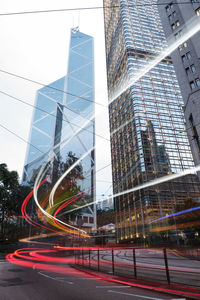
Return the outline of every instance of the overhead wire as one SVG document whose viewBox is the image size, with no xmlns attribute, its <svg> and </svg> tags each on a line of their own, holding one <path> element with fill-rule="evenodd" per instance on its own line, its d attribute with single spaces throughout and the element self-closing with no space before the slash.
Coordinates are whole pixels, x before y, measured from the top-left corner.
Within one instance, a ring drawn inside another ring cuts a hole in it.
<svg viewBox="0 0 200 300">
<path fill-rule="evenodd" d="M 30 145 L 39 151 L 43 154 L 45 154 L 45 153 L 31 143 L 24 139 L 20 136 L 3 125 L 1 123 L 0 126 L 1 127 L 5 130 L 9 132 L 20 139 L 26 143 Z"/>
<path fill-rule="evenodd" d="M 18 138 L 27 144 L 31 145 L 32 146 L 43 154 L 45 154 L 45 152 L 43 152 L 38 148 L 31 143 L 20 136 L 11 130 L 9 129 L 5 126 L 1 124 L 0 123 L 0 127 L 1 127 L 5 130 L 9 132 L 14 135 L 14 136 Z M 106 168 L 110 166 L 112 164 L 107 164 L 109 165 L 104 166 L 99 169 L 95 171 L 95 174 Z M 98 179 L 97 182 L 99 182 Z M 106 182 L 109 183 L 111 182 Z"/>
<path fill-rule="evenodd" d="M 86 101 L 94 103 L 103 107 L 107 107 L 108 106 L 101 103 L 97 102 L 94 101 L 81 96 L 76 95 L 72 93 L 59 89 L 50 85 L 28 78 L 11 72 L 5 71 L 7 70 L 0 69 L 0 72 L 5 74 L 10 75 L 14 77 L 19 78 L 32 83 L 42 86 L 46 88 L 61 92 L 68 95 L 81 99 L 85 100 Z"/>
<path fill-rule="evenodd" d="M 0 93 L 12 99 L 22 103 L 26 105 L 41 111 L 47 114 L 48 115 L 55 117 L 55 118 L 60 120 L 60 117 L 57 116 L 35 105 L 33 105 L 17 97 L 11 95 L 7 93 L 2 91 L 1 89 L 0 92 Z M 90 131 L 90 130 L 86 128 L 82 128 L 83 127 L 70 121 L 65 120 L 67 119 L 63 119 L 61 120 L 67 123 L 70 123 L 75 126 L 84 129 L 82 130 L 86 131 L 90 133 L 93 133 L 93 131 Z M 107 141 L 111 141 L 109 139 L 97 133 L 95 133 L 95 135 Z M 70 110 L 68 107 L 66 108 Z M 78 112 L 77 114 L 79 114 Z"/>
<path fill-rule="evenodd" d="M 57 120 L 57 118 L 61 119 L 59 117 L 43 109 L 38 107 L 38 106 L 31 104 L 19 98 L 5 92 L 1 90 L 0 89 L 0 93 L 3 94 L 8 97 L 12 99 L 22 103 L 36 109 L 41 111 L 47 114 L 48 115 L 55 117 Z M 107 141 L 110 141 L 110 139 L 106 138 L 107 137 L 101 135 L 97 133 L 95 133 L 95 135 Z M 82 127 L 77 124 L 74 124 L 73 122 L 63 119 L 63 121 L 67 123 L 71 123 L 73 125 L 81 128 Z M 182 133 L 187 131 L 187 130 L 192 128 L 194 126 L 189 126 L 191 127 L 186 127 L 186 129 L 184 130 L 180 130 L 177 132 Z M 114 131 L 118 131 L 118 128 L 111 132 L 111 136 L 112 135 L 116 132 Z M 91 133 L 93 132 L 85 128 L 82 129 Z M 200 122 L 194 125 L 195 126 L 200 125 Z M 71 110 L 70 108 L 66 107 L 67 109 Z M 78 111 L 77 113 L 76 111 L 75 113 L 79 115 Z M 125 123 L 124 125 L 126 125 L 126 121 Z M 123 125 L 123 124 L 121 125 L 122 127 Z M 193 137 L 190 135 L 189 135 L 189 136 Z M 0 71 L 1 73 L 1 69 Z"/>
<path fill-rule="evenodd" d="M 36 106 L 26 102 L 25 101 L 11 95 L 0 90 L 0 94 L 1 93 L 9 97 L 22 103 L 39 110 L 43 112 L 56 118 L 60 118 L 56 116 L 55 115 L 48 112 L 47 111 Z M 95 134 L 95 135 L 107 141 L 109 141 L 110 140 L 96 133 Z M 89 129 L 85 128 L 82 129 L 88 132 L 92 133 Z M 43 154 L 45 153 L 41 151 L 36 147 L 30 143 L 30 144 L 38 150 Z M 107 167 L 112 165 L 112 163 L 109 164 L 105 166 L 106 167 L 101 168 L 101 170 Z M 71 122 L 70 123 L 76 126 L 81 128 L 82 127 L 78 125 Z M 186 130 L 183 130 L 178 132 L 182 133 L 180 132 L 186 132 Z M 70 122 L 63 119 L 64 122 L 65 120 L 68 124 Z M 187 128 L 188 129 L 192 128 L 192 126 Z M 200 124 L 200 123 L 195 124 L 198 125 Z M 189 135 L 189 136 L 193 137 L 190 135 Z M 26 142 L 25 139 L 24 141 Z"/>
<path fill-rule="evenodd" d="M 100 7 L 94 7 L 80 8 L 60 9 L 51 10 L 31 11 L 16 12 L 6 13 L 1 13 L 0 16 L 16 15 L 25 14 L 45 13 L 56 12 L 68 11 L 77 10 L 84 10 L 110 8 L 116 8 L 121 6 L 102 6 Z M 41 85 L 48 88 L 62 92 L 70 95 L 75 97 L 83 99 L 87 101 L 89 101 L 95 103 L 92 101 L 83 97 L 79 96 L 73 94 L 53 87 L 49 85 L 49 86 L 43 83 L 24 77 L 4 70 L 0 70 L 0 72 L 2 72 L 31 82 L 34 83 Z M 149 4 L 143 4 L 123 5 L 128 7 L 139 6 L 143 7 L 144 6 L 166 5 L 168 5 L 168 3 L 167 3 L 153 3 Z M 0 125 L 2 127 L 6 130 L 10 132 L 25 142 L 31 145 L 42 153 L 44 153 L 36 147 L 19 136 L 10 130 L 6 128 L 2 125 Z M 182 3 L 177 3 L 180 4 L 191 4 L 191 2 L 180 2 Z M 100 103 L 94 102 L 98 105 L 105 106 Z M 33 107 L 34 107 L 34 106 L 25 102 L 24 103 Z M 15 96 L 15 98 L 10 95 L 6 95 L 13 98 L 17 100 Z M 170 4 L 178 4 L 173 2 Z M 18 99 L 18 101 L 24 102 L 23 101 Z M 188 128 L 185 129 L 193 128 L 192 127 L 192 126 Z M 51 114 L 47 112 L 43 110 L 46 113 Z M 195 124 L 199 126 L 199 123 Z M 181 131 L 185 133 L 185 130 Z M 200 3 L 200 2 L 194 2 L 196 3 Z M 7 93 L 1 92 L 5 94 Z M 101 138 L 105 138 L 101 136 Z M 39 108 L 36 107 L 38 110 Z M 56 117 L 55 115 L 52 116 Z"/>
<path fill-rule="evenodd" d="M 0 13 L 0 16 L 8 16 L 19 15 L 34 14 L 49 13 L 66 12 L 88 10 L 107 9 L 119 8 L 122 6 L 118 5 L 114 5 L 110 6 L 99 6 L 87 7 L 69 8 L 52 9 L 40 10 L 24 11 L 14 12 Z M 166 3 L 151 3 L 137 4 L 127 5 L 123 4 L 124 7 L 139 7 L 158 6 L 164 6 L 169 5 L 169 2 L 164 2 Z M 189 2 L 182 2 L 178 3 L 174 2 L 170 2 L 170 4 L 176 4 L 180 5 L 191 4 L 191 1 L 187 1 Z M 196 3 L 200 3 L 199 0 L 198 2 L 194 2 Z"/>
</svg>

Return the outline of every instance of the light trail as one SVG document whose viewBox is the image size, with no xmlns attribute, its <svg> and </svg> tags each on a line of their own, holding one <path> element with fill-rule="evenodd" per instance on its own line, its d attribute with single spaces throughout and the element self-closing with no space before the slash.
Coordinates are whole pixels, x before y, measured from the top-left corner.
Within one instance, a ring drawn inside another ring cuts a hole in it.
<svg viewBox="0 0 200 300">
<path fill-rule="evenodd" d="M 38 207 L 43 214 L 47 217 L 58 222 L 67 227 L 69 227 L 71 228 L 78 232 L 80 232 L 80 236 L 81 235 L 85 237 L 90 237 L 87 233 L 87 232 L 71 225 L 64 222 L 56 218 L 44 210 L 39 203 L 37 195 L 38 189 L 38 185 L 42 176 L 46 173 L 48 166 L 49 168 L 48 164 L 44 164 L 42 168 L 41 168 L 35 181 L 34 188 L 34 192 L 33 194 L 35 202 Z M 70 167 L 64 174 L 71 171 L 73 169 L 72 167 L 77 164 L 77 162 L 79 163 L 81 159 L 78 159 L 75 164 Z M 52 190 L 50 196 L 53 195 L 54 197 L 54 194 L 57 187 L 56 184 L 55 184 L 53 189 Z M 57 183 L 61 181 L 62 181 L 63 177 L 62 175 L 57 182 Z M 85 153 L 85 157 L 87 153 Z M 56 188 L 55 187 L 56 186 Z"/>
<path fill-rule="evenodd" d="M 80 195 L 76 195 L 76 197 L 72 197 L 71 201 L 70 199 L 68 200 L 60 206 L 59 207 L 54 213 L 54 218 L 56 218 L 57 214 L 64 208 L 68 205 L 84 196 L 85 195 L 88 193 L 82 193 L 84 192 L 80 193 Z M 65 228 L 65 226 L 61 224 L 59 224 L 59 222 L 53 219 L 53 222 L 58 225 L 59 225 L 59 229 L 61 225 L 61 229 L 64 228 Z M 71 233 L 77 234 L 77 232 L 73 232 Z"/>
<path fill-rule="evenodd" d="M 35 227 L 41 227 L 47 229 L 56 233 L 60 233 L 59 232 L 52 229 L 43 225 L 42 225 L 35 221 L 30 218 L 26 212 L 26 208 L 29 200 L 30 200 L 33 195 L 33 191 L 31 191 L 28 195 L 23 202 L 21 207 L 21 211 L 22 215 L 26 221 L 30 224 Z M 42 186 L 41 185 L 45 182 L 46 182 L 47 178 L 46 178 L 39 184 L 38 188 Z"/>
<path fill-rule="evenodd" d="M 193 211 L 200 210 L 200 206 L 196 207 L 195 207 L 181 211 L 171 214 L 167 216 L 162 217 L 154 220 L 148 223 L 149 224 L 162 220 L 176 216 L 188 213 Z"/>
<path fill-rule="evenodd" d="M 95 147 L 93 147 L 91 148 L 80 157 L 74 164 L 69 167 L 71 168 L 68 168 L 58 180 L 52 189 L 52 190 L 49 197 L 49 202 L 52 207 L 54 200 L 54 195 L 57 188 L 62 181 L 71 170 L 73 170 L 73 168 L 79 164 L 84 158 L 90 154 Z"/>
<path fill-rule="evenodd" d="M 135 115 L 134 117 L 129 120 L 128 120 L 122 124 L 122 125 L 115 129 L 116 130 L 111 131 L 110 135 L 111 137 L 117 132 L 122 129 L 126 126 L 131 122 L 134 120 L 135 120 Z"/>
<path fill-rule="evenodd" d="M 198 165 L 195 167 L 189 168 L 183 171 L 178 173 L 165 176 L 152 180 L 148 182 L 135 187 L 124 191 L 122 192 L 111 195 L 114 198 L 124 195 L 143 189 L 156 185 L 178 178 L 185 176 L 192 173 L 200 171 L 200 165 Z M 97 202 L 95 201 L 90 203 L 68 211 L 65 213 L 67 214 L 72 212 L 83 208 L 93 204 Z M 100 198 L 99 202 L 104 202 L 102 201 L 107 200 L 111 197 L 105 197 L 101 199 Z"/>
<path fill-rule="evenodd" d="M 182 229 L 190 227 L 196 227 L 200 225 L 200 221 L 198 220 L 199 221 L 185 222 L 187 223 L 176 224 L 165 226 L 160 227 L 150 228 L 150 232 L 155 232 L 166 231 L 173 230 Z M 187 232 L 187 234 L 191 234 L 192 233 Z"/>
<path fill-rule="evenodd" d="M 200 20 L 198 17 L 194 17 L 193 19 L 186 23 L 183 31 L 183 34 L 178 40 L 174 41 L 174 35 L 171 39 L 171 43 L 169 40 L 169 46 L 163 51 L 153 60 L 144 68 L 137 72 L 137 76 L 133 77 L 126 83 L 124 87 L 121 87 L 115 91 L 108 104 L 110 104 L 137 81 L 159 63 L 167 56 L 173 52 L 176 48 L 182 44 L 190 38 L 200 30 Z M 113 195 L 113 198 L 123 195 L 155 185 L 184 176 L 190 174 L 194 172 L 200 171 L 200 164 L 198 166 L 185 170 L 176 174 L 169 175 L 150 181 L 149 182 L 133 188 Z M 97 202 L 95 200 L 93 203 L 87 204 L 77 208 L 68 211 L 65 213 L 70 213 L 77 210 L 81 209 Z M 99 199 L 99 202 L 103 202 L 105 200 L 109 199 L 109 197 Z M 119 127 L 121 130 L 126 123 Z M 114 130 L 113 133 L 114 133 L 118 130 Z"/>
<path fill-rule="evenodd" d="M 179 46 L 190 38 L 200 30 L 200 21 L 198 17 L 195 17 L 186 24 L 183 30 L 182 29 L 183 34 L 178 40 L 174 41 L 174 36 L 172 41 L 168 43 L 171 44 L 163 51 L 153 60 L 144 68 L 140 69 L 136 76 L 132 77 L 129 81 L 126 82 L 125 86 L 118 88 L 114 93 L 109 101 L 109 105 L 118 97 L 129 88 L 137 81 L 170 54 Z M 191 173 L 195 172 L 200 171 L 200 164 L 198 166 L 185 170 L 177 174 L 168 175 L 161 178 L 156 179 L 149 182 L 133 188 L 113 195 L 113 197 L 117 197 L 123 195 L 139 190 L 155 185 L 184 176 Z M 54 186 L 52 190 L 49 198 L 49 202 L 52 207 L 53 204 L 55 191 L 66 175 L 84 158 L 94 149 L 94 147 L 87 152 L 61 176 Z M 43 168 L 42 167 L 40 174 L 38 174 L 35 184 L 34 191 L 34 197 L 36 204 L 42 212 L 45 215 L 50 218 L 55 220 L 60 223 L 66 226 L 70 226 L 72 228 L 77 230 L 78 229 L 57 219 L 53 216 L 49 214 L 44 210 L 42 208 L 39 204 L 37 197 L 37 189 L 36 187 L 42 177 Z M 70 213 L 77 210 L 84 208 L 96 203 L 96 200 L 87 204 L 73 209 L 66 212 L 66 213 Z M 101 202 L 108 199 L 108 197 L 100 199 L 100 203 Z M 70 141 L 74 137 L 77 133 L 75 133 L 71 136 Z M 120 125 L 120 129 L 124 128 Z M 55 148 L 59 146 L 56 144 Z M 81 127 L 80 129 L 77 131 L 81 131 Z M 85 232 L 79 229 L 81 232 Z M 123 125 L 126 126 L 126 123 Z"/>
<path fill-rule="evenodd" d="M 18 249 L 13 253 L 6 255 L 6 260 L 11 263 L 20 266 L 37 270 L 44 270 L 67 275 L 73 274 L 73 276 L 80 276 L 80 272 L 82 277 L 85 276 L 85 278 L 91 278 L 101 279 L 105 281 L 119 284 L 128 285 L 149 290 L 155 289 L 154 290 L 162 292 L 175 293 L 179 295 L 183 295 L 199 297 L 200 296 L 199 292 L 200 290 L 195 288 L 177 285 L 174 284 L 172 290 L 168 287 L 159 287 L 154 285 L 142 283 L 132 282 L 127 281 L 129 280 L 122 280 L 110 277 L 109 275 L 105 275 L 95 274 L 94 272 L 90 273 L 87 269 L 87 272 L 81 271 L 75 269 L 70 267 L 70 265 L 75 263 L 75 256 L 69 257 L 55 257 L 55 254 L 63 251 L 80 250 L 80 247 L 56 247 L 55 245 L 54 250 L 47 249 L 33 248 Z M 83 250 L 98 250 L 104 250 L 104 248 L 98 247 L 83 247 Z M 113 250 L 120 250 L 118 247 Z M 87 260 L 83 260 L 84 264 Z M 107 248 L 110 250 L 113 248 Z M 59 265 L 62 264 L 62 266 Z"/>
<path fill-rule="evenodd" d="M 21 207 L 21 211 L 22 215 L 26 221 L 30 224 L 35 227 L 40 227 L 54 232 L 58 234 L 62 234 L 60 233 L 62 232 L 56 231 L 55 230 L 51 228 L 38 223 L 30 218 L 26 212 L 26 208 L 29 201 L 33 195 L 33 191 L 31 191 L 28 195 L 23 202 Z M 59 226 L 56 225 L 56 227 L 57 227 L 63 231 L 64 229 L 65 233 L 66 234 L 74 238 L 78 238 L 79 237 L 74 235 L 78 234 L 76 230 L 76 232 L 71 230 L 66 226 L 62 226 L 58 224 Z M 47 180 L 47 178 L 45 178 L 40 184 L 38 187 L 38 188 L 42 186 Z M 35 237 L 38 238 L 39 238 L 39 236 Z M 46 233 L 45 236 L 46 237 L 47 237 Z M 73 235 L 69 234 L 72 233 Z M 28 240 L 30 240 L 29 238 Z M 63 232 L 62 233 L 63 234 Z"/>
<path fill-rule="evenodd" d="M 200 19 L 197 15 L 195 17 L 191 19 L 186 23 L 185 24 L 183 30 L 182 28 L 182 33 L 183 35 L 176 40 L 175 40 L 174 36 L 170 36 L 172 37 L 167 41 L 169 42 L 169 46 L 165 49 L 154 59 L 147 64 L 145 68 L 140 68 L 142 69 L 137 71 L 137 75 L 134 76 L 125 82 L 114 91 L 113 94 L 109 100 L 109 104 L 110 104 L 114 101 L 123 93 L 128 89 L 142 77 L 146 74 L 159 63 L 173 52 L 178 47 L 185 42 L 194 35 L 200 30 Z"/>
</svg>

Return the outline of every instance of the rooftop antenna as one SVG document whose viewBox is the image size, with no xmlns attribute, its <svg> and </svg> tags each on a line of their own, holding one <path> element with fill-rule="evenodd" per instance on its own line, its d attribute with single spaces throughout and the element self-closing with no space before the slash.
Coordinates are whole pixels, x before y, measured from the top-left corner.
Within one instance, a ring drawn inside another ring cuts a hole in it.
<svg viewBox="0 0 200 300">
<path fill-rule="evenodd" d="M 78 28 L 80 28 L 80 9 L 78 12 Z"/>
<path fill-rule="evenodd" d="M 72 32 L 75 33 L 79 31 L 80 16 L 80 11 L 77 17 L 77 15 L 73 17 L 73 23 Z"/>
</svg>

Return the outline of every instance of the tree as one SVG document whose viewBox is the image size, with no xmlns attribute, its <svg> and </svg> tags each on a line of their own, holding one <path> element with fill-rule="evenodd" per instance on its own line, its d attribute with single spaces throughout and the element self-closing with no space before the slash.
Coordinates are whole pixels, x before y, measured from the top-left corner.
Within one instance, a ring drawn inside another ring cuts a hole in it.
<svg viewBox="0 0 200 300">
<path fill-rule="evenodd" d="M 80 187 L 77 182 L 80 180 L 84 179 L 83 174 L 83 168 L 81 164 L 82 163 L 79 163 L 64 177 L 55 193 L 55 202 L 58 203 L 65 199 L 66 199 L 75 195 L 80 192 Z M 62 161 L 62 158 L 60 157 L 54 161 L 53 168 L 53 184 L 63 175 L 65 171 L 69 169 L 78 159 L 71 151 L 68 153 L 65 161 Z"/>
<path fill-rule="evenodd" d="M 6 164 L 0 164 L 0 215 L 1 233 L 1 237 L 4 238 L 4 226 L 5 222 L 16 210 L 16 206 L 19 193 L 19 188 L 18 175 L 16 171 L 9 171 Z"/>
</svg>

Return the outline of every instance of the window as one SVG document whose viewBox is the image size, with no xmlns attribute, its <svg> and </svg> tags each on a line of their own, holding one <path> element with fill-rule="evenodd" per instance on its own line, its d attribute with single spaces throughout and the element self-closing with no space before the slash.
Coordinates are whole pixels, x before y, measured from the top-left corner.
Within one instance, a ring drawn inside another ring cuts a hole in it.
<svg viewBox="0 0 200 300">
<path fill-rule="evenodd" d="M 169 21 L 172 21 L 172 15 L 169 15 L 168 19 L 169 17 Z"/>
<path fill-rule="evenodd" d="M 174 18 L 176 17 L 176 13 L 175 10 L 172 14 Z"/>
<path fill-rule="evenodd" d="M 190 70 L 188 66 L 185 70 L 187 75 L 190 75 Z"/>
<path fill-rule="evenodd" d="M 196 9 L 195 12 L 197 16 L 200 16 L 200 7 Z"/>
<path fill-rule="evenodd" d="M 194 81 L 191 81 L 190 84 L 191 90 L 194 90 L 195 88 L 195 86 Z"/>
<path fill-rule="evenodd" d="M 186 54 L 187 59 L 191 60 L 189 59 L 191 59 L 191 54 L 192 53 L 188 52 Z"/>
<path fill-rule="evenodd" d="M 172 8 L 173 10 L 173 3 L 170 3 L 170 4 L 166 6 L 166 11 L 169 12 Z"/>
<path fill-rule="evenodd" d="M 94 218 L 93 217 L 89 217 L 89 223 L 93 223 L 94 222 Z"/>
<path fill-rule="evenodd" d="M 187 42 L 185 42 L 179 46 L 179 48 L 180 51 L 184 48 L 182 47 L 186 48 L 187 46 Z"/>
<path fill-rule="evenodd" d="M 184 64 L 186 61 L 186 56 L 184 55 L 182 55 L 182 60 Z"/>
<path fill-rule="evenodd" d="M 177 22 L 175 23 L 177 27 L 180 26 L 180 22 L 179 21 L 175 21 Z"/>
<path fill-rule="evenodd" d="M 198 77 L 197 79 L 195 79 L 196 84 L 199 88 L 200 86 L 200 79 Z"/>
<path fill-rule="evenodd" d="M 193 73 L 196 71 L 195 65 L 191 65 L 190 67 Z"/>
<path fill-rule="evenodd" d="M 88 217 L 84 216 L 83 219 L 84 223 L 88 223 Z"/>
<path fill-rule="evenodd" d="M 178 37 L 182 36 L 182 30 L 179 31 L 179 32 L 174 35 L 176 40 L 178 39 Z"/>
<path fill-rule="evenodd" d="M 198 0 L 191 0 L 192 3 L 198 3 L 200 1 Z"/>
</svg>

